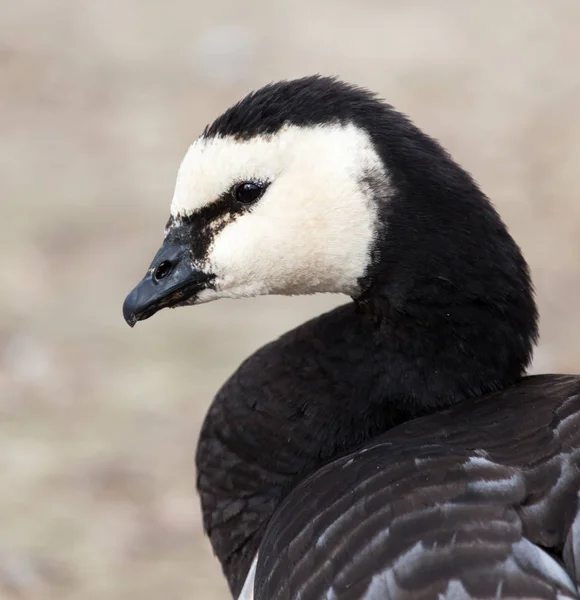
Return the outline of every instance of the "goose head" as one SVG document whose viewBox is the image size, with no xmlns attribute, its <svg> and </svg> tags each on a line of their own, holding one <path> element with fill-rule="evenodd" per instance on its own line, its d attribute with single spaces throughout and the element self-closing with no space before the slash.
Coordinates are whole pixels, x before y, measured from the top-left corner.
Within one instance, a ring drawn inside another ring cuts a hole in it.
<svg viewBox="0 0 580 600">
<path fill-rule="evenodd" d="M 270 86 L 247 98 L 214 122 L 190 147 L 179 169 L 164 241 L 144 280 L 127 299 L 124 315 L 130 324 L 150 316 L 162 307 L 201 303 L 225 297 L 236 298 L 272 294 L 288 295 L 336 292 L 355 296 L 360 293 L 381 225 L 374 190 L 380 189 L 384 195 L 388 187 L 387 173 L 368 133 L 354 123 L 347 111 L 355 111 L 359 103 L 375 104 L 370 94 L 333 81 L 314 78 L 282 87 Z M 310 114 L 316 103 L 330 101 L 332 93 L 344 103 L 343 114 Z"/>
<path fill-rule="evenodd" d="M 275 83 L 253 92 L 218 117 L 189 148 L 179 168 L 163 243 L 144 278 L 128 296 L 123 307 L 124 317 L 131 326 L 163 308 L 199 304 L 223 298 L 237 298 L 273 294 L 345 293 L 362 305 L 367 303 L 392 322 L 403 315 L 410 321 L 428 321 L 437 331 L 451 323 L 467 323 L 483 313 L 481 333 L 496 325 L 517 341 L 519 370 L 528 363 L 536 333 L 536 311 L 527 266 L 519 250 L 491 204 L 472 179 L 437 142 L 423 133 L 402 115 L 368 91 L 331 78 L 314 76 Z"/>
</svg>

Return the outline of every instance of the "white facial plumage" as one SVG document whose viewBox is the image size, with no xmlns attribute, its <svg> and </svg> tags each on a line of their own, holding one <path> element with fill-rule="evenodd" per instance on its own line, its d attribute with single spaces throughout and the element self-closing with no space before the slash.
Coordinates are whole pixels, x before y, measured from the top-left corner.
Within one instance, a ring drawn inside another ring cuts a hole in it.
<svg viewBox="0 0 580 600">
<path fill-rule="evenodd" d="M 377 204 L 369 183 L 369 175 L 375 182 L 379 179 L 388 195 L 388 181 L 384 166 L 366 132 L 352 124 L 329 124 L 309 127 L 286 125 L 278 133 L 241 140 L 231 137 L 200 137 L 189 149 L 179 169 L 171 210 L 176 223 L 215 201 L 235 183 L 247 181 L 269 181 L 270 185 L 256 204 L 221 228 L 216 228 L 216 234 L 197 268 L 215 275 L 214 289 L 204 290 L 195 300 L 199 303 L 225 297 L 235 298 L 271 294 L 295 295 L 323 292 L 356 294 L 359 280 L 366 272 L 377 230 Z"/>
</svg>

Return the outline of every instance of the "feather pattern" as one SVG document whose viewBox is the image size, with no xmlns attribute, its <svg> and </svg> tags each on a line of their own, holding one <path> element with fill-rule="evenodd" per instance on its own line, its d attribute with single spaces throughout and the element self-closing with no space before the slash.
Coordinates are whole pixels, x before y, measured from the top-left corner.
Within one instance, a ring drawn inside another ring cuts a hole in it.
<svg viewBox="0 0 580 600">
<path fill-rule="evenodd" d="M 580 478 L 580 377 L 539 376 L 526 378 L 512 388 L 400 426 L 357 451 L 330 464 L 302 482 L 291 492 L 270 522 L 261 545 L 255 583 L 255 600 L 297 599 L 452 598 L 577 598 L 578 496 Z M 563 555 L 566 568 L 555 557 Z"/>
</svg>

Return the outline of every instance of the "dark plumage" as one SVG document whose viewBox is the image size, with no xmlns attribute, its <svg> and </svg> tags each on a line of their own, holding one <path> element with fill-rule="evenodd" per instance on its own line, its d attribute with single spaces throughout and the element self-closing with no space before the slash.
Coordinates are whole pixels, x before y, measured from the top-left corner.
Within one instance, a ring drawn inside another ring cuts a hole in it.
<svg viewBox="0 0 580 600">
<path fill-rule="evenodd" d="M 537 316 L 527 264 L 495 210 L 469 175 L 432 139 L 367 91 L 327 78 L 311 77 L 264 87 L 229 109 L 204 131 L 204 136 L 248 140 L 256 136 L 273 136 L 285 126 L 316 127 L 331 123 L 352 124 L 367 132 L 388 173 L 388 190 L 375 172 L 362 173 L 360 184 L 368 187 L 377 206 L 377 233 L 370 259 L 353 302 L 312 320 L 257 351 L 241 365 L 218 393 L 209 410 L 200 435 L 196 461 L 205 528 L 235 596 L 239 594 L 257 551 L 255 599 L 285 598 L 320 599 L 472 597 L 576 597 L 560 567 L 550 563 L 547 553 L 566 561 L 567 572 L 575 583 L 578 534 L 574 527 L 577 512 L 580 378 L 559 376 L 523 377 L 537 337 Z M 223 198 L 186 219 L 193 254 L 198 251 L 194 233 L 211 209 L 230 214 Z"/>
<path fill-rule="evenodd" d="M 577 597 L 575 585 L 566 586 L 559 580 L 557 567 L 534 557 L 533 544 L 563 558 L 572 582 L 577 583 L 579 571 L 578 500 L 580 485 L 580 382 L 577 376 L 538 376 L 524 378 L 511 388 L 396 427 L 366 444 L 363 451 L 345 456 L 303 481 L 285 499 L 270 522 L 261 543 L 256 582 L 256 599 L 301 598 L 338 598 L 345 600 L 362 599 L 374 576 L 383 573 L 378 597 L 435 598 L 446 592 L 450 579 L 462 584 L 468 598 L 529 597 L 540 598 Z"/>
</svg>

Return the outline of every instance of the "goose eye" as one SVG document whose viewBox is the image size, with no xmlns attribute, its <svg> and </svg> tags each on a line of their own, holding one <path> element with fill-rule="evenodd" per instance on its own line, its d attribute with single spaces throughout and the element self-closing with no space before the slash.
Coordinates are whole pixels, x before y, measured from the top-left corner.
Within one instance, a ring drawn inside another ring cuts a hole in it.
<svg viewBox="0 0 580 600">
<path fill-rule="evenodd" d="M 253 182 L 245 182 L 238 185 L 235 189 L 235 197 L 236 201 L 245 204 L 250 204 L 258 200 L 262 195 L 265 189 L 263 185 Z"/>
<path fill-rule="evenodd" d="M 168 276 L 173 269 L 173 265 L 170 261 L 164 260 L 166 261 L 161 262 L 155 270 L 154 274 L 154 278 L 158 281 L 162 280 Z"/>
</svg>

